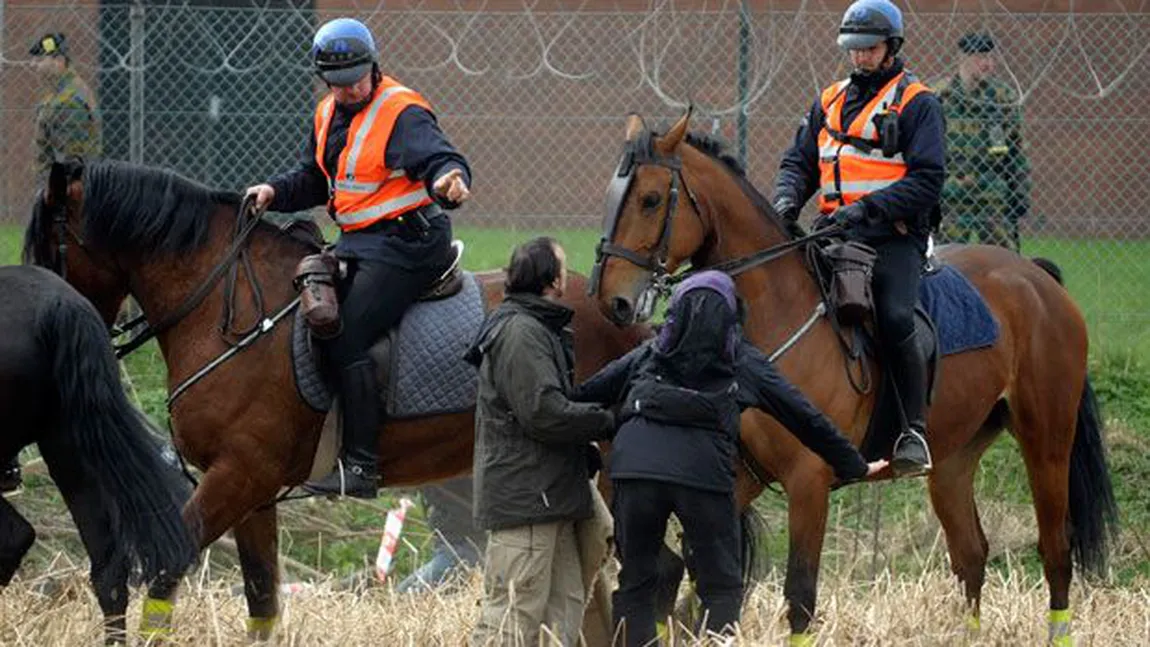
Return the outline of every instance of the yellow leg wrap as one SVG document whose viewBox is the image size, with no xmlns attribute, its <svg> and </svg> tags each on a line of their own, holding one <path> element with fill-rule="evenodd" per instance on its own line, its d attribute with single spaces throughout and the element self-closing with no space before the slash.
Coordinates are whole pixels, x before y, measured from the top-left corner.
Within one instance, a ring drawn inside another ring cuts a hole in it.
<svg viewBox="0 0 1150 647">
<path fill-rule="evenodd" d="M 668 629 L 666 622 L 656 622 L 656 634 L 660 643 L 665 642 L 669 640 Z"/>
<path fill-rule="evenodd" d="M 144 599 L 140 624 L 140 632 L 150 639 L 168 635 L 172 632 L 172 619 L 174 603 L 169 600 L 149 598 Z"/>
<path fill-rule="evenodd" d="M 273 631 L 278 620 L 278 616 L 272 616 L 270 617 L 251 617 L 247 619 L 247 628 L 249 640 L 265 640 L 269 639 Z"/>
<path fill-rule="evenodd" d="M 1050 610 L 1048 614 L 1048 643 L 1056 647 L 1073 647 L 1073 641 L 1070 634 L 1071 613 L 1069 609 L 1063 610 Z"/>
<path fill-rule="evenodd" d="M 967 617 L 966 622 L 966 626 L 968 631 L 973 632 L 978 632 L 981 630 L 981 626 L 980 617 L 972 614 Z"/>
<path fill-rule="evenodd" d="M 815 644 L 815 640 L 813 635 L 809 633 L 793 633 L 788 638 L 788 647 L 813 647 Z"/>
</svg>

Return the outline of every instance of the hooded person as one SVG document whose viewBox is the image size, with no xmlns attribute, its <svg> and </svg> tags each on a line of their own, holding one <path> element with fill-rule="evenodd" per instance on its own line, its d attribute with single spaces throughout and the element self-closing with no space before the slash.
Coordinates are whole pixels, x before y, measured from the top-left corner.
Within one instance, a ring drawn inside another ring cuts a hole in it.
<svg viewBox="0 0 1150 647">
<path fill-rule="evenodd" d="M 616 628 L 626 645 L 645 645 L 656 639 L 656 562 L 671 513 L 680 520 L 695 569 L 697 590 L 707 624 L 698 631 L 732 632 L 738 621 L 743 594 L 740 527 L 733 491 L 741 409 L 757 406 L 770 414 L 831 465 L 840 480 L 857 480 L 886 466 L 883 461 L 869 465 L 837 428 L 776 371 L 770 361 L 741 334 L 740 308 L 732 278 L 718 271 L 700 271 L 682 282 L 671 297 L 664 325 L 654 339 L 605 367 L 576 390 L 575 399 L 620 406 L 620 427 L 613 441 L 608 471 L 614 486 L 613 512 L 621 570 L 613 604 Z"/>
</svg>

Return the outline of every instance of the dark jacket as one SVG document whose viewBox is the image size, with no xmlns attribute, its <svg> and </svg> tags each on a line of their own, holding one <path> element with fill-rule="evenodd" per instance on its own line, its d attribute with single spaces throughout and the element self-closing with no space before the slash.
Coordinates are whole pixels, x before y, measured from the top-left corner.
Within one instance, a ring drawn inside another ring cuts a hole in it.
<svg viewBox="0 0 1150 647">
<path fill-rule="evenodd" d="M 431 187 L 435 180 L 455 168 L 462 170 L 466 184 L 471 187 L 471 172 L 466 160 L 447 139 L 432 113 L 419 106 L 410 106 L 399 115 L 385 151 L 385 164 L 392 169 L 403 169 L 410 179 L 422 180 L 441 208 L 453 209 L 460 205 L 436 197 Z M 269 209 L 281 212 L 296 212 L 327 204 L 329 195 L 328 179 L 315 160 L 316 141 L 314 126 L 298 163 L 293 170 L 271 178 L 268 182 L 275 188 L 275 197 Z M 343 257 L 393 261 L 397 257 L 408 255 L 418 259 L 425 250 L 396 247 L 395 240 L 390 241 L 374 228 L 341 234 L 335 252 Z M 329 127 L 324 155 L 324 167 L 333 172 L 338 166 L 339 157 L 346 146 L 349 125 L 356 112 L 337 104 Z"/>
<path fill-rule="evenodd" d="M 899 149 L 907 164 L 907 175 L 893 184 L 866 196 L 861 200 L 867 211 L 869 221 L 850 232 L 855 237 L 874 242 L 897 235 L 893 227 L 894 221 L 905 221 L 912 234 L 924 240 L 929 232 L 932 214 L 937 213 L 940 195 L 945 179 L 945 129 L 943 113 L 939 100 L 932 92 L 922 92 L 903 107 L 899 117 Z M 801 207 L 819 190 L 818 135 L 826 117 L 817 98 L 797 132 L 792 146 L 784 153 L 776 179 L 774 201 L 786 197 Z M 852 75 L 843 109 L 842 128 L 847 129 L 863 108 L 881 88 L 904 68 L 902 60 L 897 58 L 892 68 L 871 76 Z"/>
<path fill-rule="evenodd" d="M 562 520 L 586 519 L 592 515 L 592 504 L 586 457 L 588 442 L 610 438 L 614 430 L 614 414 L 598 405 L 576 403 L 568 398 L 573 379 L 573 346 L 568 324 L 574 312 L 570 308 L 536 295 L 512 294 L 487 318 L 466 358 L 479 368 L 474 475 L 476 525 L 491 530 Z"/>
<path fill-rule="evenodd" d="M 651 383 L 666 383 L 666 375 L 660 376 L 654 342 L 648 342 L 609 364 L 575 390 L 576 399 L 609 404 L 623 401 L 622 424 L 613 442 L 609 468 L 612 479 L 641 478 L 675 483 L 707 490 L 727 492 L 733 490 L 739 428 L 738 410 L 754 407 L 764 410 L 797 436 L 801 442 L 828 462 L 842 481 L 864 477 L 867 467 L 863 458 L 827 417 L 818 411 L 799 390 L 789 383 L 754 345 L 740 335 L 734 360 L 734 389 L 723 388 L 697 389 L 695 394 L 679 386 L 662 384 L 662 388 L 653 388 Z"/>
</svg>

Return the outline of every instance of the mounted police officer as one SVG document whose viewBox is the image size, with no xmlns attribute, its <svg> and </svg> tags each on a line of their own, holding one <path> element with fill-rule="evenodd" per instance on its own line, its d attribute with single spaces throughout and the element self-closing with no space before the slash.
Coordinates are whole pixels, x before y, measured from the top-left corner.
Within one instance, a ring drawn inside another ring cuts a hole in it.
<svg viewBox="0 0 1150 647">
<path fill-rule="evenodd" d="M 907 420 L 895 444 L 892 467 L 897 475 L 920 473 L 932 467 L 925 436 L 926 360 L 916 349 L 914 313 L 929 231 L 937 224 L 939 195 L 945 178 L 943 113 L 937 97 L 904 68 L 904 61 L 898 54 L 904 40 L 902 13 L 887 0 L 858 0 L 848 8 L 839 27 L 838 46 L 848 52 L 853 68 L 851 76 L 825 89 L 801 124 L 791 148 L 784 154 L 776 182 L 774 208 L 784 218 L 796 220 L 803 204 L 817 192 L 821 217 L 815 226 L 840 225 L 846 237 L 866 243 L 878 251 L 873 280 L 877 335 Z"/>
<path fill-rule="evenodd" d="M 300 211 L 324 204 L 342 231 L 334 252 L 349 263 L 349 275 L 340 288 L 342 332 L 325 344 L 328 358 L 336 370 L 342 400 L 343 448 L 341 465 L 327 477 L 304 485 L 310 492 L 371 498 L 377 495 L 380 410 L 375 366 L 368 353 L 373 342 L 401 320 L 404 311 L 449 267 L 452 226 L 444 210 L 456 208 L 470 196 L 471 173 L 466 160 L 445 137 L 426 98 L 380 71 L 375 42 L 368 28 L 356 19 L 340 18 L 324 24 L 314 36 L 310 57 L 315 70 L 332 92 L 317 105 L 309 144 L 296 169 L 247 190 L 259 206 L 282 212 Z"/>
<path fill-rule="evenodd" d="M 993 78 L 995 42 L 990 34 L 983 32 L 969 32 L 957 42 L 962 56 L 957 73 L 931 84 L 943 105 L 947 129 L 947 177 L 942 193 L 942 207 L 946 224 L 943 230 L 946 241 L 965 242 L 972 237 L 978 242 L 1003 246 L 1018 251 L 1020 246 L 1018 221 L 1029 212 L 1030 167 L 1022 147 L 1021 109 L 1017 93 L 1005 83 Z"/>
<path fill-rule="evenodd" d="M 48 33 L 41 37 L 28 51 L 36 60 L 37 69 L 52 85 L 52 89 L 37 103 L 35 143 L 36 149 L 36 173 L 45 175 L 54 161 L 68 157 L 80 157 L 86 160 L 94 160 L 102 155 L 101 121 L 93 92 L 72 68 L 67 40 L 63 33 Z"/>
</svg>

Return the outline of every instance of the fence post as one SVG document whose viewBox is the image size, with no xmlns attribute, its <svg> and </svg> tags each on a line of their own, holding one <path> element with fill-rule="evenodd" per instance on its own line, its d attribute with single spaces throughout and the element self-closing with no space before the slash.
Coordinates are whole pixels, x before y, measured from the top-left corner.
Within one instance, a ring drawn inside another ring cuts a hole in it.
<svg viewBox="0 0 1150 647">
<path fill-rule="evenodd" d="M 737 67 L 738 73 L 737 83 L 738 95 L 737 122 L 737 133 L 739 160 L 745 169 L 747 161 L 747 141 L 748 135 L 747 112 L 748 90 L 748 71 L 750 51 L 750 20 L 748 0 L 740 0 L 739 13 L 739 28 L 738 61 Z"/>
<path fill-rule="evenodd" d="M 129 160 L 136 164 L 143 164 L 145 107 L 144 87 L 145 43 L 145 8 L 142 0 L 136 0 L 130 10 L 130 76 L 129 139 Z"/>
</svg>

